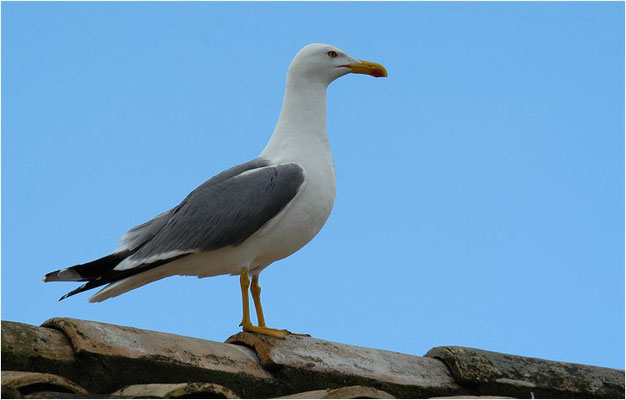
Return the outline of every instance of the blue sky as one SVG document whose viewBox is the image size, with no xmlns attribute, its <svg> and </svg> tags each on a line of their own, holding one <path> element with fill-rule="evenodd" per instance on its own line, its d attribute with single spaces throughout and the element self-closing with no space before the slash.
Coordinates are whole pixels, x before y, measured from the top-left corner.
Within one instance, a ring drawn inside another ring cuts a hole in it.
<svg viewBox="0 0 626 400">
<path fill-rule="evenodd" d="M 42 284 L 45 272 L 102 257 L 114 249 L 124 231 L 177 204 L 192 189 L 219 171 L 257 156 L 269 138 L 281 106 L 286 68 L 294 53 L 310 42 L 332 43 L 355 57 L 382 63 L 390 71 L 388 80 L 349 75 L 333 83 L 328 92 L 328 128 L 336 164 L 337 196 L 333 213 L 320 235 L 298 253 L 269 267 L 260 277 L 268 325 L 308 333 L 318 338 L 421 355 L 436 345 L 460 345 L 544 358 L 624 368 L 624 4 L 620 3 L 270 3 L 2 3 L 2 319 L 38 324 L 53 316 L 69 316 L 222 341 L 237 330 L 242 315 L 237 278 L 169 278 L 100 304 L 87 303 L 87 293 L 56 303 L 74 284 Z"/>
</svg>

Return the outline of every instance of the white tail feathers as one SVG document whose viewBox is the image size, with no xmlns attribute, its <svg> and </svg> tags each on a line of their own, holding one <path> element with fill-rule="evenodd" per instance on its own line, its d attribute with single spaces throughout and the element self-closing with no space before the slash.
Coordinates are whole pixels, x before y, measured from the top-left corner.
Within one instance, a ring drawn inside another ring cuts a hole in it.
<svg viewBox="0 0 626 400">
<path fill-rule="evenodd" d="M 161 267 L 158 267 L 129 277 L 109 284 L 89 299 L 90 303 L 100 302 L 120 295 L 134 289 L 163 278 L 173 275 Z"/>
</svg>

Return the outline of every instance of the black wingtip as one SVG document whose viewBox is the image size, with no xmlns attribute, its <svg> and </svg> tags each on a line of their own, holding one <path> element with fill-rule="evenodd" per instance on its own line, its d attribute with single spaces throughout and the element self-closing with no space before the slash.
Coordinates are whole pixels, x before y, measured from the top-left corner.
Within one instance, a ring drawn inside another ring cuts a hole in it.
<svg viewBox="0 0 626 400">
<path fill-rule="evenodd" d="M 85 278 L 81 276 L 81 280 L 88 280 L 86 283 L 71 291 L 63 296 L 58 300 L 59 302 L 69 297 L 82 292 L 114 282 L 159 266 L 175 260 L 182 257 L 189 255 L 189 253 L 185 253 L 177 256 L 147 264 L 142 264 L 134 268 L 128 270 L 116 271 L 112 268 L 117 264 L 109 264 L 109 274 L 104 276 L 90 277 Z M 44 279 L 52 281 L 62 280 L 69 281 L 68 276 L 80 275 L 75 271 L 76 267 L 71 267 L 71 268 L 61 270 L 50 273 Z M 53 279 L 49 279 L 49 275 L 52 276 Z M 77 267 L 85 267 L 83 265 Z M 72 279 L 75 281 L 79 279 Z"/>
<path fill-rule="evenodd" d="M 71 294 L 69 293 L 64 295 L 58 299 L 58 302 L 60 302 L 65 299 L 71 296 Z"/>
<path fill-rule="evenodd" d="M 86 284 L 84 284 L 73 290 L 69 292 L 60 298 L 59 298 L 58 302 L 59 302 L 69 297 L 84 291 L 91 289 L 94 286 L 90 286 L 89 283 L 92 283 L 90 282 Z"/>
</svg>

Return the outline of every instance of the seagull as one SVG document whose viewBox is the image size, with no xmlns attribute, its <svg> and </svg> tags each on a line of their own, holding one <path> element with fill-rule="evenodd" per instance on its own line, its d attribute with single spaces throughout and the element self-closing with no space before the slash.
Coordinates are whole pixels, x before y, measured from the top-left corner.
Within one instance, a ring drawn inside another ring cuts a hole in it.
<svg viewBox="0 0 626 400">
<path fill-rule="evenodd" d="M 288 67 L 284 99 L 278 120 L 270 140 L 257 158 L 223 171 L 197 187 L 177 206 L 130 230 L 122 236 L 120 246 L 111 254 L 93 261 L 48 273 L 43 281 L 80 281 L 86 283 L 63 296 L 59 300 L 96 287 L 107 285 L 90 298 L 89 302 L 100 302 L 161 279 L 176 275 L 207 277 L 227 274 L 240 276 L 243 309 L 242 330 L 284 339 L 291 331 L 266 327 L 260 297 L 259 274 L 272 263 L 296 252 L 316 236 L 330 215 L 336 193 L 334 165 L 326 129 L 326 88 L 336 79 L 350 73 L 387 77 L 387 70 L 381 64 L 355 59 L 336 47 L 325 44 L 314 43 L 306 46 L 297 53 Z M 255 327 L 250 318 L 248 289 L 252 295 L 258 323 Z"/>
</svg>

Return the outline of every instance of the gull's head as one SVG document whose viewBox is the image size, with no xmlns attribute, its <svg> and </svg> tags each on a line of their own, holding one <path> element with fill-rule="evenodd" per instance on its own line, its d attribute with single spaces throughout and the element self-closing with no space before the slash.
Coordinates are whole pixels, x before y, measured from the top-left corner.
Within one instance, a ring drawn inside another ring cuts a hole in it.
<svg viewBox="0 0 626 400">
<path fill-rule="evenodd" d="M 382 65 L 353 58 L 339 48 L 325 44 L 314 43 L 306 46 L 299 51 L 293 59 L 289 67 L 288 73 L 292 78 L 301 79 L 310 82 L 328 84 L 334 80 L 349 73 L 364 74 L 370 75 L 376 77 L 387 77 L 387 71 Z"/>
</svg>

